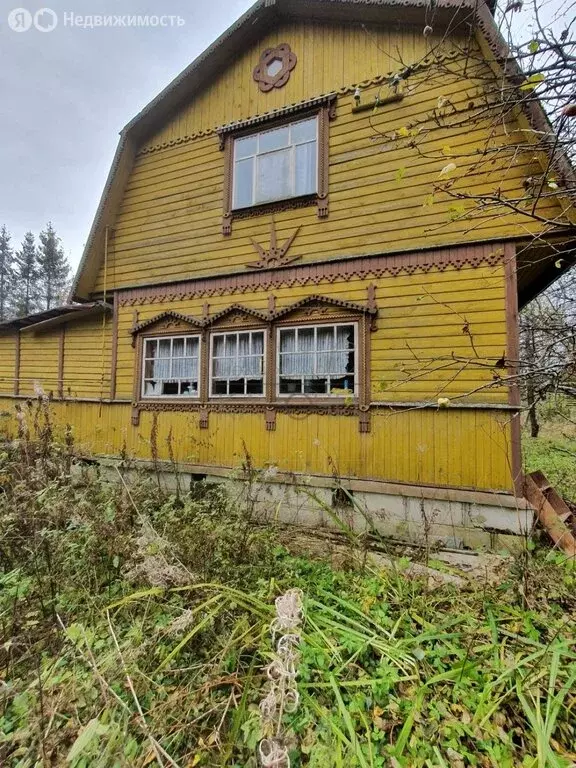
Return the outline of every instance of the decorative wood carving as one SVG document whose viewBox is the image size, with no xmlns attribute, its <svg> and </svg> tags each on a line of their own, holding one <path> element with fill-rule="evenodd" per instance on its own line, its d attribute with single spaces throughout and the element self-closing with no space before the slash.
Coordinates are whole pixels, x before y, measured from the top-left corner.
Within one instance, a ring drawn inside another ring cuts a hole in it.
<svg viewBox="0 0 576 768">
<path fill-rule="evenodd" d="M 153 330 L 157 332 L 164 333 L 172 332 L 177 333 L 185 331 L 191 328 L 197 329 L 203 327 L 203 322 L 190 316 L 175 312 L 170 310 L 155 316 L 147 320 L 134 325 L 131 332 L 133 337 L 132 346 L 135 346 L 136 335 L 144 330 Z"/>
<path fill-rule="evenodd" d="M 484 264 L 491 267 L 503 263 L 503 248 L 490 243 L 482 243 L 456 248 L 448 248 L 407 253 L 380 255 L 304 264 L 285 268 L 244 272 L 226 277 L 204 278 L 176 283 L 169 286 L 148 286 L 125 289 L 119 292 L 119 306 L 139 306 L 151 303 L 169 303 L 191 299 L 259 291 L 269 291 L 284 287 L 298 287 L 371 278 L 378 279 L 386 275 L 395 277 L 401 274 L 429 273 L 433 270 L 443 272 L 449 269 L 475 268 Z"/>
<path fill-rule="evenodd" d="M 301 227 L 299 225 L 290 236 L 279 247 L 277 243 L 277 236 L 274 218 L 272 218 L 270 236 L 270 245 L 267 250 L 253 239 L 251 241 L 260 258 L 257 262 L 248 263 L 246 267 L 257 269 L 271 268 L 284 266 L 302 257 L 299 256 L 288 257 L 287 253 L 298 233 Z"/>
<path fill-rule="evenodd" d="M 267 431 L 276 431 L 276 407 L 267 407 L 265 413 L 265 423 Z"/>
<path fill-rule="evenodd" d="M 165 312 L 135 326 L 132 330 L 133 338 L 137 343 L 132 410 L 132 424 L 138 426 L 141 411 L 199 411 L 199 428 L 208 429 L 209 411 L 241 413 L 264 413 L 266 431 L 276 430 L 276 415 L 278 411 L 298 415 L 317 413 L 352 414 L 358 416 L 360 432 L 370 431 L 370 404 L 369 331 L 377 310 L 374 293 L 369 291 L 369 300 L 367 305 L 314 294 L 277 310 L 274 294 L 269 295 L 266 313 L 235 303 L 210 317 L 205 303 L 201 320 L 174 312 Z M 344 398 L 334 400 L 330 398 L 288 402 L 276 397 L 276 327 L 298 322 L 315 323 L 322 320 L 333 322 L 357 322 L 359 329 L 357 358 L 358 394 L 351 403 L 343 402 Z M 176 324 L 181 324 L 185 333 L 190 327 L 201 328 L 201 369 L 199 398 L 193 401 L 174 400 L 150 401 L 141 398 L 140 392 L 143 358 L 144 329 L 151 333 L 169 333 Z M 217 402 L 210 399 L 207 385 L 209 370 L 209 328 L 217 330 L 238 327 L 246 328 L 262 328 L 267 335 L 264 388 L 264 396 L 259 402 L 249 399 L 232 402 Z M 166 324 L 166 329 L 158 330 Z"/>
<path fill-rule="evenodd" d="M 288 82 L 291 72 L 295 67 L 297 63 L 297 58 L 287 43 L 283 43 L 273 48 L 268 48 L 262 52 L 259 62 L 253 70 L 253 77 L 262 92 L 268 92 L 275 88 L 281 88 Z"/>
</svg>

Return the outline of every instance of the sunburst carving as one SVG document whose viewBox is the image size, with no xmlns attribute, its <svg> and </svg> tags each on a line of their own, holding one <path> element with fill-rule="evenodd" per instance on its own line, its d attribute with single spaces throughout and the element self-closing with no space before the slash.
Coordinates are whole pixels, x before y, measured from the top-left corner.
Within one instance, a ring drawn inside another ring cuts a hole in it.
<svg viewBox="0 0 576 768">
<path fill-rule="evenodd" d="M 267 250 L 261 245 L 251 238 L 251 241 L 257 253 L 260 257 L 258 261 L 247 264 L 247 267 L 254 269 L 260 269 L 284 266 L 300 258 L 300 256 L 287 256 L 288 251 L 295 239 L 300 229 L 299 225 L 291 235 L 279 246 L 277 242 L 277 236 L 274 218 L 272 219 L 270 237 L 270 245 Z"/>
</svg>

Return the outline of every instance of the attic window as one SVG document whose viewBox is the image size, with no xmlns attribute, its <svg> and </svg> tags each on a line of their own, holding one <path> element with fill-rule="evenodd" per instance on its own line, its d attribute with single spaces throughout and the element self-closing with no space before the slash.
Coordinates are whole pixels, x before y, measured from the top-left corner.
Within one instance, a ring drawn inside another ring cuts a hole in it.
<svg viewBox="0 0 576 768">
<path fill-rule="evenodd" d="M 264 203 L 292 198 L 316 193 L 318 186 L 317 170 L 318 162 L 317 138 L 318 120 L 316 116 L 265 131 L 234 139 L 233 196 L 233 210 Z"/>
<path fill-rule="evenodd" d="M 266 68 L 267 74 L 271 77 L 273 77 L 279 73 L 283 66 L 281 59 L 276 58 L 269 63 Z"/>
<path fill-rule="evenodd" d="M 328 216 L 328 123 L 335 115 L 335 94 L 317 99 L 284 109 L 269 117 L 262 116 L 224 127 L 219 130 L 221 148 L 225 150 L 224 207 L 222 231 L 225 236 L 231 234 L 232 220 L 277 210 L 316 205 L 319 219 Z M 268 66 L 275 67 L 275 59 Z"/>
</svg>

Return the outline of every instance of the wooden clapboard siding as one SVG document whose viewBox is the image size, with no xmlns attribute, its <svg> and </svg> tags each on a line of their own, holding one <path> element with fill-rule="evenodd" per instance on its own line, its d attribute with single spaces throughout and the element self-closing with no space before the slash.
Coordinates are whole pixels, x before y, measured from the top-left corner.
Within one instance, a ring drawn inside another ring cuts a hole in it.
<svg viewBox="0 0 576 768">
<path fill-rule="evenodd" d="M 505 354 L 506 343 L 504 266 L 485 266 L 474 268 L 432 270 L 426 273 L 382 277 L 376 281 L 368 279 L 347 282 L 343 280 L 325 281 L 313 285 L 280 287 L 274 290 L 277 309 L 314 294 L 366 304 L 368 285 L 375 284 L 379 312 L 376 330 L 371 333 L 371 379 L 372 399 L 381 401 L 428 400 L 442 396 L 457 397 L 470 402 L 507 402 L 508 394 L 505 387 L 490 387 L 497 372 L 493 365 Z M 138 323 L 150 319 L 169 309 L 200 318 L 206 301 L 212 315 L 236 302 L 263 311 L 267 310 L 268 292 L 247 291 L 242 293 L 174 301 L 169 303 L 146 303 L 137 307 Z M 117 396 L 130 399 L 133 391 L 135 350 L 132 346 L 131 330 L 134 322 L 134 307 L 127 306 L 120 309 L 118 328 L 118 353 Z"/>
<path fill-rule="evenodd" d="M 218 467 L 237 467 L 242 463 L 244 444 L 257 466 L 276 465 L 282 471 L 310 474 L 331 475 L 334 465 L 343 476 L 431 485 L 472 488 L 480 490 L 513 491 L 508 460 L 511 439 L 509 415 L 496 412 L 477 410 L 448 411 L 392 409 L 386 412 L 373 414 L 373 430 L 367 434 L 359 434 L 356 419 L 344 416 L 325 416 L 313 414 L 295 419 L 286 414 L 278 414 L 276 431 L 264 431 L 261 414 L 211 414 L 209 440 L 205 431 L 198 428 L 198 415 L 194 413 L 163 413 L 159 415 L 157 441 L 160 459 L 168 460 L 167 439 L 172 431 L 174 457 L 179 462 Z M 150 439 L 153 415 L 143 412 L 139 427 L 130 426 L 130 405 L 65 402 L 54 402 L 51 407 L 55 422 L 61 431 L 67 423 L 72 426 L 76 450 L 82 453 L 118 456 L 124 448 L 132 457 L 151 460 Z M 6 436 L 15 435 L 15 423 L 2 419 L 0 423 L 0 433 Z M 5 411 L 12 401 L 0 395 L 0 410 Z"/>
<path fill-rule="evenodd" d="M 106 317 L 104 325 L 102 318 L 90 319 L 71 325 L 67 327 L 65 340 L 63 390 L 65 397 L 109 398 L 110 389 L 111 363 L 112 328 L 112 318 Z"/>
<path fill-rule="evenodd" d="M 23 395 L 34 395 L 40 390 L 47 395 L 56 395 L 58 390 L 59 372 L 58 362 L 59 358 L 59 346 L 60 342 L 59 329 L 37 334 L 29 332 L 20 333 L 20 360 L 19 393 Z"/>
<path fill-rule="evenodd" d="M 542 223 L 502 208 L 475 209 L 473 202 L 458 203 L 442 191 L 429 198 L 444 166 L 456 163 L 453 191 L 487 195 L 497 189 L 516 198 L 524 193 L 523 180 L 542 171 L 532 152 L 508 154 L 505 147 L 518 141 L 517 125 L 494 123 L 489 114 L 471 125 L 461 123 L 479 112 L 491 95 L 490 70 L 474 46 L 470 56 L 455 53 L 459 38 L 442 42 L 439 55 L 449 57 L 441 76 L 427 67 L 411 76 L 404 100 L 369 112 L 353 113 L 352 84 L 363 83 L 362 100 L 367 102 L 387 88 L 368 87 L 370 78 L 397 70 L 398 55 L 405 64 L 422 60 L 428 50 L 425 38 L 409 27 L 403 31 L 313 24 L 283 24 L 247 50 L 187 106 L 180 110 L 142 147 L 129 177 L 109 246 L 107 278 L 102 267 L 94 290 L 205 276 L 241 269 L 255 256 L 251 239 L 268 244 L 271 214 L 235 220 L 230 237 L 221 235 L 224 160 L 214 128 L 331 91 L 349 89 L 338 98 L 337 117 L 330 125 L 329 154 L 329 218 L 320 221 L 313 207 L 278 212 L 274 215 L 280 241 L 301 227 L 290 251 L 303 262 L 414 249 L 433 246 L 529 235 L 542 230 Z M 262 49 L 287 41 L 298 56 L 298 63 L 286 87 L 263 94 L 252 80 L 252 69 Z M 422 117 L 438 109 L 439 99 L 459 110 L 445 129 L 405 136 Z M 557 200 L 551 193 L 539 202 L 538 213 L 550 217 L 559 213 Z M 488 144 L 492 151 L 482 155 L 478 150 Z M 466 62 L 467 78 L 461 74 Z"/>
<path fill-rule="evenodd" d="M 15 362 L 16 352 L 16 336 L 12 335 L 0 335 L 0 393 L 14 393 Z"/>
</svg>

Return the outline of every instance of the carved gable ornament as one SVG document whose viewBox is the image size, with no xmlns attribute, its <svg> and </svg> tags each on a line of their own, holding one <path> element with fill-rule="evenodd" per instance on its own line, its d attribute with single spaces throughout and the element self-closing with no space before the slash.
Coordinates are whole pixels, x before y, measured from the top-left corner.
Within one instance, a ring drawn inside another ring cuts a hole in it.
<svg viewBox="0 0 576 768">
<path fill-rule="evenodd" d="M 259 257 L 258 261 L 249 263 L 246 266 L 253 269 L 257 269 L 271 268 L 283 266 L 302 257 L 299 256 L 288 256 L 287 253 L 300 229 L 299 225 L 294 231 L 282 244 L 278 245 L 275 223 L 272 218 L 270 237 L 270 247 L 266 249 L 252 238 L 250 238 L 251 242 Z"/>
<path fill-rule="evenodd" d="M 268 48 L 262 52 L 259 62 L 253 71 L 253 77 L 262 92 L 268 92 L 275 88 L 281 88 L 288 82 L 291 71 L 295 68 L 297 61 L 296 55 L 292 52 L 290 47 L 287 43 L 283 43 L 274 48 Z"/>
</svg>

